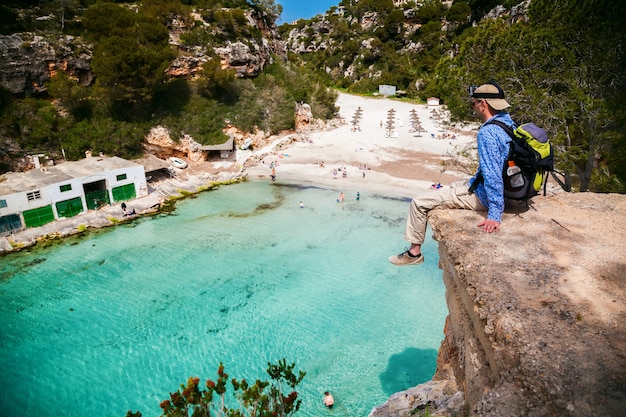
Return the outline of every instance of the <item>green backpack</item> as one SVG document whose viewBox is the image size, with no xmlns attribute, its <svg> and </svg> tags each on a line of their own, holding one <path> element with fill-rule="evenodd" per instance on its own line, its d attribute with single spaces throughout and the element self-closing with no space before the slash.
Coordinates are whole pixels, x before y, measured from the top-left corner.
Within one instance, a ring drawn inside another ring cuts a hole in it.
<svg viewBox="0 0 626 417">
<path fill-rule="evenodd" d="M 505 198 L 525 201 L 537 195 L 543 184 L 545 196 L 548 172 L 554 171 L 554 157 L 553 148 L 544 129 L 539 127 L 532 123 L 526 123 L 514 129 L 497 120 L 492 120 L 487 124 L 494 124 L 503 128 L 512 139 L 508 156 L 503 168 L 504 194 Z"/>
</svg>

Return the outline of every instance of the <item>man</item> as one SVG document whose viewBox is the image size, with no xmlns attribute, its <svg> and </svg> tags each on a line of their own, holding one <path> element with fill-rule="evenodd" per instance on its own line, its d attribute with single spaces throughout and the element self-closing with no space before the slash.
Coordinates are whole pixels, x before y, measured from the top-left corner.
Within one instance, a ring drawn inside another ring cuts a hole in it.
<svg viewBox="0 0 626 417">
<path fill-rule="evenodd" d="M 487 217 L 477 225 L 486 232 L 490 233 L 499 231 L 504 205 L 504 186 L 502 178 L 502 170 L 508 155 L 511 140 L 507 133 L 499 126 L 487 123 L 492 120 L 498 120 L 514 128 L 514 123 L 508 113 L 503 110 L 510 107 L 504 96 L 503 90 L 493 81 L 476 88 L 470 87 L 469 92 L 471 100 L 470 108 L 482 123 L 477 136 L 479 166 L 475 175 L 470 180 L 453 182 L 449 187 L 429 190 L 412 200 L 404 235 L 405 240 L 410 242 L 409 249 L 397 255 L 393 255 L 389 259 L 392 264 L 401 266 L 406 265 L 416 265 L 424 262 L 421 246 L 424 242 L 429 211 L 435 209 L 467 209 L 487 211 Z"/>
<path fill-rule="evenodd" d="M 334 399 L 332 395 L 328 392 L 326 392 L 328 391 L 324 392 L 324 397 L 323 401 L 325 406 L 330 409 L 332 409 L 334 404 Z"/>
</svg>

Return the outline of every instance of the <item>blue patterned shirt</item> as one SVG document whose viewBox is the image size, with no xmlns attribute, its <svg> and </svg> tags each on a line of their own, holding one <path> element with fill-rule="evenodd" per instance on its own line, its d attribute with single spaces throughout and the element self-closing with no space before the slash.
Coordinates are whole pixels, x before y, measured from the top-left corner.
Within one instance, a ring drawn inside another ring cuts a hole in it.
<svg viewBox="0 0 626 417">
<path fill-rule="evenodd" d="M 475 181 L 478 173 L 482 174 L 483 180 L 474 191 L 483 206 L 488 209 L 488 219 L 500 222 L 504 208 L 504 185 L 502 177 L 503 167 L 509 152 L 511 139 L 507 133 L 500 127 L 494 124 L 486 125 L 490 120 L 498 120 L 514 128 L 515 125 L 509 114 L 505 112 L 500 112 L 482 124 L 477 136 L 479 166 L 477 172 L 470 180 L 470 186 Z"/>
</svg>

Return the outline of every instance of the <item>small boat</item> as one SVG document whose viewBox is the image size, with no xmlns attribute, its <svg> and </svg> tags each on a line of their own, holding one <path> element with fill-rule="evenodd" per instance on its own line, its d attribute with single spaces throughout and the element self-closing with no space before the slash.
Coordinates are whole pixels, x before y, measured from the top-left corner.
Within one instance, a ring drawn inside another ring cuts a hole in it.
<svg viewBox="0 0 626 417">
<path fill-rule="evenodd" d="M 249 138 L 244 141 L 244 142 L 240 147 L 241 150 L 245 150 L 249 148 L 252 144 L 252 139 Z"/>
<path fill-rule="evenodd" d="M 188 165 L 185 161 L 179 158 L 175 157 L 170 157 L 168 160 L 171 165 L 176 168 L 183 169 L 187 167 Z"/>
</svg>

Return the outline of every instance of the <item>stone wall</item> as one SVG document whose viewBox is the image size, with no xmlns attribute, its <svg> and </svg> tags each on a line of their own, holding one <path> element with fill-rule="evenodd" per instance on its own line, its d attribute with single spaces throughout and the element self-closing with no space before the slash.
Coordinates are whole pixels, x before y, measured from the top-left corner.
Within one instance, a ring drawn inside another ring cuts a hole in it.
<svg viewBox="0 0 626 417">
<path fill-rule="evenodd" d="M 500 233 L 486 234 L 476 226 L 483 217 L 480 213 L 462 210 L 439 210 L 431 212 L 430 220 L 439 248 L 440 262 L 449 312 L 439 353 L 437 371 L 430 382 L 394 395 L 386 403 L 372 410 L 371 417 L 417 415 L 426 411 L 433 416 L 623 416 L 626 406 L 626 246 L 623 241 L 626 230 L 626 195 L 575 194 L 559 193 L 546 197 L 537 197 L 530 207 L 522 206 L 505 213 Z"/>
</svg>

